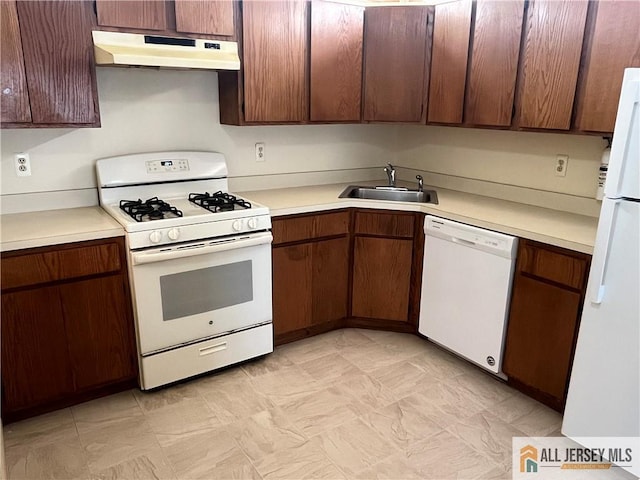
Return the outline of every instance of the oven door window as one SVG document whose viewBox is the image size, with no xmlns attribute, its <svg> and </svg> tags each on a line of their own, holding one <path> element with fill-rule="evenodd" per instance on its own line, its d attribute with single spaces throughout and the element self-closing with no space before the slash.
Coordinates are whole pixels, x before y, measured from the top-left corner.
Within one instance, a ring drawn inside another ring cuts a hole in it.
<svg viewBox="0 0 640 480">
<path fill-rule="evenodd" d="M 181 344 L 254 326 L 271 320 L 271 244 L 262 244 L 218 252 L 174 258 L 167 260 L 137 264 L 132 267 L 133 285 L 140 352 L 144 355 Z"/>
<path fill-rule="evenodd" d="M 185 272 L 161 276 L 160 280 L 163 320 L 167 321 L 215 310 L 252 301 L 253 293 L 252 264 L 251 259 L 240 262 L 216 266 Z"/>
</svg>

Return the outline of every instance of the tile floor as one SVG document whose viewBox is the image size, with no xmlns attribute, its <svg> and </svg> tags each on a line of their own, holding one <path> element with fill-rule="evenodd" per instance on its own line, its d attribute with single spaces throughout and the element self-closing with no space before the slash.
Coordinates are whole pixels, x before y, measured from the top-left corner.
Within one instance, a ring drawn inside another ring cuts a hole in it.
<svg viewBox="0 0 640 480">
<path fill-rule="evenodd" d="M 511 478 L 511 436 L 559 435 L 561 416 L 425 340 L 413 335 L 354 329 L 343 329 L 277 348 L 274 353 L 262 359 L 155 392 L 128 391 L 4 427 L 9 479 L 119 479 L 299 479 L 316 478 L 339 479 L 494 479 Z"/>
</svg>

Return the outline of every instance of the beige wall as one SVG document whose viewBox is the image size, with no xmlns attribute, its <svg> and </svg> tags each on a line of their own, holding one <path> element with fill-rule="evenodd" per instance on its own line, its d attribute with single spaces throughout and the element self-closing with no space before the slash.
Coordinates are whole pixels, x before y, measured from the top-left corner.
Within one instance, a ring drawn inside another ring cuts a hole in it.
<svg viewBox="0 0 640 480">
<path fill-rule="evenodd" d="M 76 191 L 95 188 L 94 163 L 97 158 L 128 153 L 177 149 L 219 150 L 228 158 L 232 189 L 241 190 L 301 184 L 362 180 L 385 177 L 380 169 L 387 161 L 423 171 L 444 174 L 453 178 L 482 180 L 489 186 L 497 183 L 588 198 L 595 194 L 598 163 L 604 143 L 600 137 L 501 131 L 445 127 L 397 125 L 336 125 L 237 127 L 220 125 L 216 73 L 203 71 L 178 71 L 128 68 L 98 68 L 98 76 L 102 129 L 38 129 L 4 130 L 0 133 L 1 147 L 0 192 L 3 206 L 23 193 Z M 27 151 L 31 157 L 32 177 L 16 177 L 12 154 Z M 554 177 L 555 154 L 571 156 L 566 178 Z M 267 162 L 257 163 L 254 158 L 255 142 L 265 142 Z M 319 172 L 300 175 L 296 172 Z M 490 194 L 485 188 L 481 193 Z"/>
<path fill-rule="evenodd" d="M 606 143 L 601 137 L 550 133 L 502 131 L 497 130 L 427 126 L 405 126 L 398 129 L 397 162 L 402 166 L 435 173 L 514 186 L 591 198 L 595 196 L 600 158 Z M 566 177 L 555 177 L 556 154 L 570 155 Z"/>
<path fill-rule="evenodd" d="M 183 149 L 219 150 L 226 155 L 231 177 L 363 168 L 382 165 L 389 160 L 394 146 L 395 129 L 381 125 L 336 125 L 241 127 L 219 125 L 217 77 L 215 72 L 158 70 L 125 68 L 98 68 L 98 79 L 102 129 L 39 129 L 5 130 L 1 131 L 1 195 L 89 188 L 95 187 L 94 163 L 97 158 L 136 152 Z M 29 152 L 31 159 L 32 177 L 16 177 L 12 157 L 18 152 Z M 266 142 L 266 163 L 255 163 L 255 142 Z"/>
</svg>

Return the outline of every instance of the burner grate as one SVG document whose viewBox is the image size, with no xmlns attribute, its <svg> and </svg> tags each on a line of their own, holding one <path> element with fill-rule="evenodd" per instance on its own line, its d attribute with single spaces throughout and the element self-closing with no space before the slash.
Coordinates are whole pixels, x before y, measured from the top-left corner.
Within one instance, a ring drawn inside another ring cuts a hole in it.
<svg viewBox="0 0 640 480">
<path fill-rule="evenodd" d="M 140 199 L 136 200 L 120 200 L 120 208 L 135 220 L 139 222 L 158 220 L 168 218 L 175 218 L 183 216 L 183 212 L 157 197 L 153 197 L 144 201 Z"/>
<path fill-rule="evenodd" d="M 189 201 L 212 212 L 231 211 L 236 209 L 236 207 L 247 209 L 251 209 L 251 203 L 224 192 L 219 191 L 212 194 L 207 192 L 203 193 L 189 193 Z"/>
</svg>

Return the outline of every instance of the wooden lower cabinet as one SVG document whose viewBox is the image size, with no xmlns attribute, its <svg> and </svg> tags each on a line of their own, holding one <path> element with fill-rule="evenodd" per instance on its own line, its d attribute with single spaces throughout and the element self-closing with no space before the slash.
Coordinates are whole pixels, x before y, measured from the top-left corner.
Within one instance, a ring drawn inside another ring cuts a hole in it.
<svg viewBox="0 0 640 480">
<path fill-rule="evenodd" d="M 424 215 L 407 212 L 351 209 L 346 210 L 277 218 L 273 219 L 273 317 L 275 344 L 281 344 L 345 326 L 384 329 L 416 333 L 417 327 L 422 260 L 423 235 L 421 226 Z"/>
<path fill-rule="evenodd" d="M 333 323 L 343 320 L 347 315 L 348 276 L 349 270 L 349 242 L 346 236 L 342 238 L 317 241 L 294 245 L 273 248 L 273 320 L 276 343 L 281 343 L 324 330 L 323 325 L 332 328 Z"/>
<path fill-rule="evenodd" d="M 46 287 L 4 294 L 1 298 L 2 374 L 2 405 L 3 419 L 6 423 L 8 413 L 33 405 L 38 405 L 62 398 L 73 392 L 73 380 L 69 365 L 64 322 L 58 287 Z"/>
<path fill-rule="evenodd" d="M 413 253 L 413 241 L 409 239 L 402 239 L 367 237 L 356 237 L 354 248 L 352 315 L 356 317 L 372 318 L 404 322 L 408 321 L 410 284 Z"/>
<path fill-rule="evenodd" d="M 107 384 L 114 381 L 135 377 L 137 359 L 132 345 L 133 333 L 128 288 L 127 284 L 119 274 L 105 277 L 80 281 L 60 286 L 60 294 L 69 352 L 69 358 L 73 373 L 75 387 L 82 390 Z"/>
<path fill-rule="evenodd" d="M 316 242 L 312 248 L 312 305 L 311 324 L 341 321 L 347 316 L 349 272 L 349 241 L 348 237 Z"/>
<path fill-rule="evenodd" d="M 358 209 L 354 214 L 353 236 L 354 234 L 351 315 L 353 325 L 375 328 L 388 328 L 403 331 L 417 332 L 424 238 L 423 227 L 424 215 L 410 212 L 382 211 Z"/>
<path fill-rule="evenodd" d="M 272 255 L 273 287 L 273 321 L 274 335 L 277 339 L 288 333 L 303 329 L 311 325 L 312 284 L 312 243 L 273 248 Z"/>
<path fill-rule="evenodd" d="M 348 316 L 348 306 L 350 255 L 350 248 L 348 232 L 349 224 L 349 211 L 342 211 L 323 214 L 276 218 L 273 223 L 274 245 L 272 255 L 273 281 L 273 323 L 276 344 L 284 343 L 334 328 Z"/>
<path fill-rule="evenodd" d="M 3 253 L 1 310 L 2 320 L 1 356 L 2 362 L 2 416 L 5 423 L 77 403 L 136 385 L 137 361 L 132 310 L 124 252 L 124 238 L 107 240 L 86 242 Z M 99 264 L 108 265 L 104 274 L 96 269 Z M 95 254 L 93 261 L 86 256 L 89 251 Z"/>
<path fill-rule="evenodd" d="M 521 239 L 518 254 L 517 269 L 514 281 L 507 334 L 503 367 L 511 385 L 542 402 L 559 411 L 563 410 L 574 351 L 590 259 L 588 255 L 573 252 Z"/>
</svg>

